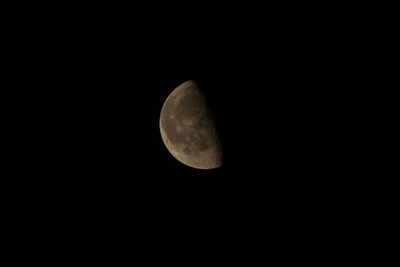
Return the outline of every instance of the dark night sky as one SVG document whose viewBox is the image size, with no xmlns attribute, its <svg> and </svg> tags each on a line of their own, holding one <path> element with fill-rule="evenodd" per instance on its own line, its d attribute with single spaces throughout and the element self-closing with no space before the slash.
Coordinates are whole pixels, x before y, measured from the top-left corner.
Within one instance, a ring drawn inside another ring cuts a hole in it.
<svg viewBox="0 0 400 267">
<path fill-rule="evenodd" d="M 26 142 L 30 152 L 23 157 L 36 159 L 26 168 L 39 175 L 37 180 L 24 179 L 25 191 L 35 188 L 34 199 L 39 197 L 44 216 L 52 209 L 52 216 L 75 226 L 66 232 L 86 244 L 94 244 L 101 251 L 112 249 L 110 243 L 117 241 L 120 256 L 129 262 L 129 240 L 140 238 L 139 253 L 149 253 L 145 248 L 161 236 L 160 246 L 169 246 L 165 240 L 178 239 L 185 245 L 199 239 L 198 245 L 209 240 L 211 250 L 219 254 L 217 242 L 234 244 L 247 236 L 263 235 L 262 226 L 267 224 L 273 239 L 283 232 L 302 235 L 295 227 L 303 227 L 301 218 L 311 218 L 329 206 L 333 200 L 326 197 L 343 185 L 335 167 L 341 161 L 329 152 L 336 143 L 332 136 L 342 134 L 331 125 L 333 100 L 338 93 L 337 78 L 342 72 L 333 62 L 340 60 L 324 32 L 329 31 L 329 26 L 308 22 L 298 23 L 300 16 L 284 19 L 280 16 L 266 15 L 260 11 L 245 22 L 234 11 L 221 18 L 215 9 L 213 15 L 205 16 L 203 12 L 193 13 L 176 22 L 151 24 L 151 18 L 144 20 L 124 14 L 77 20 L 73 23 L 50 23 L 46 20 L 38 26 L 25 25 L 25 39 L 18 43 L 22 65 L 17 66 L 33 72 L 23 78 L 33 89 L 22 94 L 31 111 L 26 113 L 26 131 L 31 132 Z M 197 81 L 208 97 L 221 133 L 226 162 L 221 168 L 214 170 L 198 170 L 182 165 L 169 154 L 161 139 L 158 122 L 162 105 L 171 91 L 189 78 Z M 29 41 L 31 45 L 27 51 L 23 44 Z M 102 256 L 92 256 L 101 262 Z M 199 17 L 208 19 L 206 24 Z M 190 254 L 190 249 L 181 249 Z"/>
</svg>

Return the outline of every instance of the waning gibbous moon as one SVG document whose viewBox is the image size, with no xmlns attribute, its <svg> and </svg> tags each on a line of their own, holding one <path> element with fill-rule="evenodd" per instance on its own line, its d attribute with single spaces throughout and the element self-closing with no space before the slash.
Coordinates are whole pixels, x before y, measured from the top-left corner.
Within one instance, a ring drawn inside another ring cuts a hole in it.
<svg viewBox="0 0 400 267">
<path fill-rule="evenodd" d="M 180 162 L 188 166 L 199 169 L 212 169 L 220 167 L 223 162 L 223 158 L 221 145 L 214 119 L 211 112 L 207 106 L 205 95 L 195 81 L 190 80 L 183 83 L 173 90 L 166 100 L 162 108 L 160 116 L 160 130 L 162 139 L 169 152 Z"/>
</svg>

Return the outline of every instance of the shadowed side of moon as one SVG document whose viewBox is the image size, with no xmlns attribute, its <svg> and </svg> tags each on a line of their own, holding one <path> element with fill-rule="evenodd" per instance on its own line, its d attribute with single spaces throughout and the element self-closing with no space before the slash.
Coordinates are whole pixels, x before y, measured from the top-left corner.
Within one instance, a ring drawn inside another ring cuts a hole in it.
<svg viewBox="0 0 400 267">
<path fill-rule="evenodd" d="M 160 128 L 162 139 L 169 152 L 180 162 L 191 167 L 201 169 L 211 169 L 220 167 L 223 162 L 221 146 L 218 133 L 215 126 L 215 122 L 210 111 L 207 106 L 205 96 L 195 82 L 190 80 L 177 87 L 167 98 L 162 108 L 160 119 Z"/>
</svg>

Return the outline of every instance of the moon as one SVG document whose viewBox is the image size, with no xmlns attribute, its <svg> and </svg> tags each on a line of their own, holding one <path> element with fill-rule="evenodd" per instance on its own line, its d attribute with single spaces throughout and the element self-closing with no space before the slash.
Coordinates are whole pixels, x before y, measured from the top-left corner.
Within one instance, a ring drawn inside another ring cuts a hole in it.
<svg viewBox="0 0 400 267">
<path fill-rule="evenodd" d="M 160 116 L 160 130 L 162 139 L 167 149 L 177 160 L 186 165 L 198 169 L 214 169 L 223 165 L 223 157 L 221 145 L 215 122 L 211 112 L 207 105 L 206 98 L 197 83 L 193 80 L 189 80 L 180 85 L 170 93 L 163 105 Z"/>
</svg>

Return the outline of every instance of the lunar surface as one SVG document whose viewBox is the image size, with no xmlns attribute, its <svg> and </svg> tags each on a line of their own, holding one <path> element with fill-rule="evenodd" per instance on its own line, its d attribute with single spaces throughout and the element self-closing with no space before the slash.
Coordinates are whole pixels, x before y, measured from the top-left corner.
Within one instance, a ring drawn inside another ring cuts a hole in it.
<svg viewBox="0 0 400 267">
<path fill-rule="evenodd" d="M 207 105 L 205 96 L 195 81 L 191 80 L 185 82 L 176 88 L 167 98 L 162 108 L 160 118 L 160 128 L 162 140 L 170 153 L 180 162 L 191 167 L 199 169 L 212 169 L 220 167 L 223 163 L 222 152 L 219 136 L 215 126 L 215 121 Z"/>
</svg>

